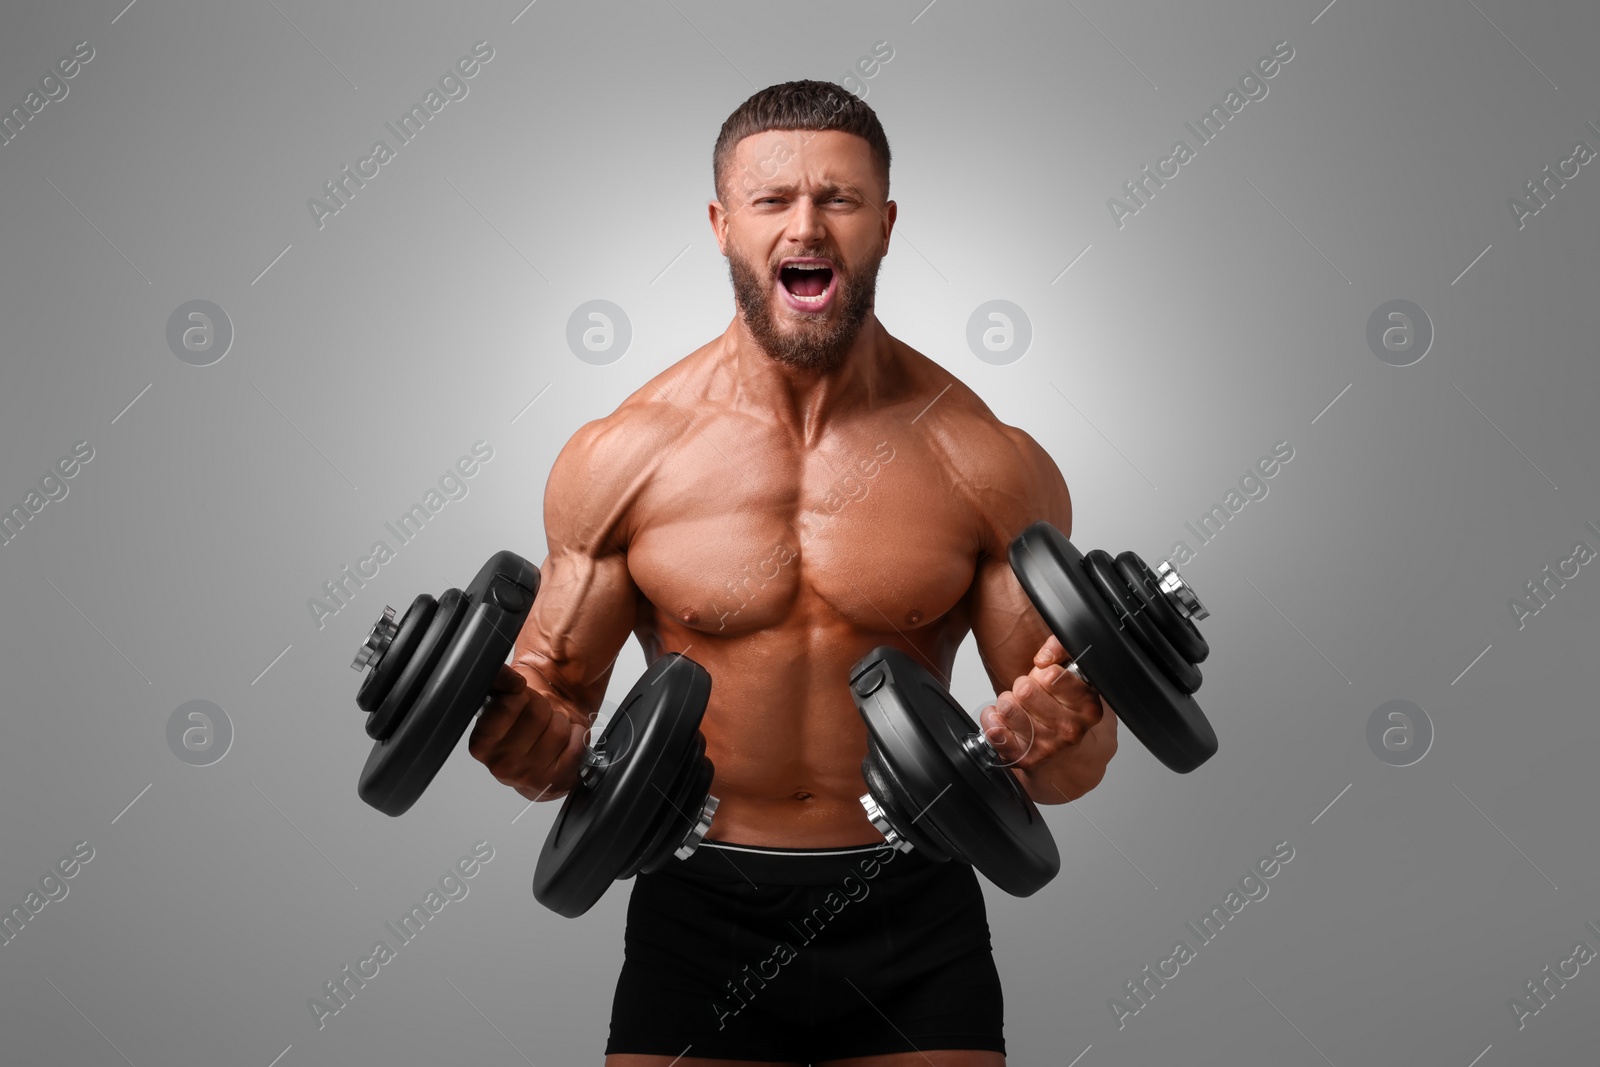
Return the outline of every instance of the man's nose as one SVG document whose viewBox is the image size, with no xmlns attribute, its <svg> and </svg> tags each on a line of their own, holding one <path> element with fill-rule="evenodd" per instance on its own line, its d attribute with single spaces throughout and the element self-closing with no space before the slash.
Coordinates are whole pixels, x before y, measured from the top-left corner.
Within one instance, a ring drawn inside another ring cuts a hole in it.
<svg viewBox="0 0 1600 1067">
<path fill-rule="evenodd" d="M 797 197 L 791 210 L 786 229 L 788 237 L 809 247 L 815 244 L 826 232 L 821 211 L 810 197 Z"/>
</svg>

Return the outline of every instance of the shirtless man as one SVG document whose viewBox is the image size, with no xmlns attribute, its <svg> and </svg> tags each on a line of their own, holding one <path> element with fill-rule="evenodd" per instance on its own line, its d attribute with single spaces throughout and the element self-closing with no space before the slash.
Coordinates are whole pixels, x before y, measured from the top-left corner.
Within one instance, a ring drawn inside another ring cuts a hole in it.
<svg viewBox="0 0 1600 1067">
<path fill-rule="evenodd" d="M 710 224 L 729 265 L 738 311 L 724 333 L 657 375 L 606 417 L 581 426 L 556 458 L 544 500 L 548 547 L 538 598 L 468 744 L 497 780 L 530 799 L 557 799 L 575 787 L 585 733 L 601 705 L 617 654 L 632 633 L 649 660 L 675 650 L 707 668 L 714 682 L 703 725 L 719 804 L 705 844 L 689 859 L 634 879 L 606 1062 L 611 1067 L 810 1063 L 847 1067 L 1003 1065 L 1002 1004 L 981 891 L 971 866 L 888 849 L 859 804 L 868 734 L 848 690 L 849 666 L 880 643 L 904 649 L 944 682 L 969 629 L 999 698 L 979 722 L 1037 804 L 1067 803 L 1098 785 L 1117 746 L 1116 721 L 1094 690 L 1062 666 L 1067 657 L 1018 585 L 1006 559 L 1010 539 L 1039 518 L 1071 535 L 1070 495 L 1056 464 L 1027 433 L 1004 424 L 953 374 L 890 335 L 873 313 L 876 276 L 898 214 L 888 195 L 889 146 L 873 110 L 834 84 L 803 80 L 758 91 L 727 119 L 716 146 Z"/>
</svg>

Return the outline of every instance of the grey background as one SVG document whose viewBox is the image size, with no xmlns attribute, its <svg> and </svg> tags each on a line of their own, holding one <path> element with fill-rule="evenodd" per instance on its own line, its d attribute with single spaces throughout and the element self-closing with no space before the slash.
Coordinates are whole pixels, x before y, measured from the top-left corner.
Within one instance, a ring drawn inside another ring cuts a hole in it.
<svg viewBox="0 0 1600 1067">
<path fill-rule="evenodd" d="M 620 951 L 627 885 L 575 922 L 544 911 L 528 890 L 553 805 L 526 806 L 459 751 L 415 810 L 393 821 L 360 804 L 353 786 L 366 749 L 347 661 L 381 607 L 460 583 L 502 546 L 541 560 L 544 474 L 570 433 L 727 325 L 733 301 L 705 216 L 712 142 L 724 117 L 756 88 L 797 77 L 843 80 L 880 39 L 895 55 L 865 86 L 892 142 L 900 221 L 879 282 L 878 316 L 1050 450 L 1074 492 L 1076 542 L 1160 558 L 1278 440 L 1296 455 L 1184 570 L 1214 613 L 1202 700 L 1222 739 L 1219 755 L 1191 776 L 1171 775 L 1128 737 L 1102 787 L 1046 814 L 1065 858 L 1061 877 L 1027 901 L 986 888 L 1013 1064 L 1552 1064 L 1591 1051 L 1600 977 L 1590 965 L 1519 1031 L 1507 1002 L 1597 925 L 1595 653 L 1600 576 L 1584 569 L 1520 630 L 1507 602 L 1600 522 L 1594 419 L 1600 165 L 1587 165 L 1520 231 L 1506 201 L 1581 140 L 1600 148 L 1599 11 L 1592 4 L 1477 0 L 992 5 L 962 0 L 764 5 L 707 2 L 410 4 L 114 2 L 9 5 L 0 19 L 0 105 L 9 110 L 81 39 L 97 54 L 0 155 L 0 504 L 9 509 L 80 439 L 96 454 L 14 542 L 1 547 L 0 905 L 9 910 L 81 839 L 95 856 L 0 954 L 0 1059 L 21 1064 L 598 1063 Z M 306 1003 L 480 838 L 496 850 L 470 887 L 320 1032 Z M 496 52 L 457 100 L 320 231 L 305 205 L 479 39 Z M 1296 51 L 1268 88 L 1121 229 L 1105 204 L 1282 39 Z M 321 630 L 305 604 L 481 438 L 495 458 Z M 1280 840 L 1296 850 L 1269 888 L 1120 1031 L 1108 1004 Z M 1394 298 L 1420 304 L 1436 330 L 1426 359 L 1394 368 L 1365 345 L 1368 315 Z M 236 336 L 220 363 L 192 367 L 166 346 L 168 314 L 194 298 L 225 308 Z M 1023 307 L 1034 332 L 1028 353 L 1007 366 L 981 362 L 964 343 L 968 314 L 993 298 Z M 1424 708 L 1435 734 L 1422 762 L 1391 767 L 1365 741 L 1368 716 L 1396 698 Z M 566 348 L 567 316 L 593 298 L 624 307 L 634 334 L 624 358 L 593 366 Z M 168 750 L 167 719 L 188 700 L 214 701 L 234 729 L 226 757 L 198 768 Z M 969 708 L 989 695 L 970 641 L 956 666 L 955 695 Z M 645 667 L 632 644 L 619 661 L 613 698 Z"/>
</svg>

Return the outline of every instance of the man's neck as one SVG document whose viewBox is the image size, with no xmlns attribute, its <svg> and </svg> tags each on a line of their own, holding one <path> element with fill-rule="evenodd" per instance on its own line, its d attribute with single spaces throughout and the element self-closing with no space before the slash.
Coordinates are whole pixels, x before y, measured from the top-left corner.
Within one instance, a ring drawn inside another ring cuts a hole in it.
<svg viewBox="0 0 1600 1067">
<path fill-rule="evenodd" d="M 821 439 L 829 425 L 853 411 L 872 409 L 888 389 L 895 369 L 894 341 L 873 313 L 868 315 L 839 365 L 829 371 L 797 368 L 772 357 L 756 342 L 737 315 L 723 336 L 722 362 L 733 407 L 760 415 L 764 420 L 789 429 L 796 443 L 809 448 Z"/>
</svg>

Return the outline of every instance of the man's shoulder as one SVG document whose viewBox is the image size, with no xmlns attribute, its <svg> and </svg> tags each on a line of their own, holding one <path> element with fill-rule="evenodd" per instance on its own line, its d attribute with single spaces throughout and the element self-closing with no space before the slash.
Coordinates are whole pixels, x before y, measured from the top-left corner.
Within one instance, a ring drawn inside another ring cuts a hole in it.
<svg viewBox="0 0 1600 1067">
<path fill-rule="evenodd" d="M 1005 423 L 970 386 L 935 362 L 914 352 L 922 381 L 918 389 L 928 397 L 918 407 L 916 425 L 931 448 L 941 456 L 960 494 L 972 505 L 997 536 L 1008 537 L 1036 519 L 1046 519 L 1060 525 L 1070 522 L 1070 504 L 1066 484 L 1052 456 L 1025 429 Z"/>
<path fill-rule="evenodd" d="M 591 464 L 637 470 L 639 458 L 654 455 L 666 442 L 679 436 L 692 421 L 695 410 L 694 381 L 700 377 L 707 346 L 703 346 L 658 372 L 631 393 L 609 414 L 585 423 L 575 432 L 566 449 L 582 455 Z"/>
<path fill-rule="evenodd" d="M 581 424 L 561 449 L 551 469 L 545 495 L 546 527 L 557 526 L 579 542 L 609 543 L 618 547 L 627 544 L 632 506 L 693 421 L 694 407 L 687 385 L 696 352 L 667 367 L 622 401 L 611 413 Z"/>
<path fill-rule="evenodd" d="M 610 413 L 582 424 L 563 446 L 551 470 L 551 490 L 613 501 L 631 493 L 665 457 L 672 442 L 680 437 L 691 420 L 685 412 L 665 402 L 629 398 Z"/>
<path fill-rule="evenodd" d="M 965 481 L 1005 487 L 1011 480 L 1043 462 L 1054 465 L 1028 432 L 1003 422 L 971 387 L 946 368 L 908 346 L 918 397 L 911 406 L 916 409 L 915 422 L 933 446 Z"/>
</svg>

